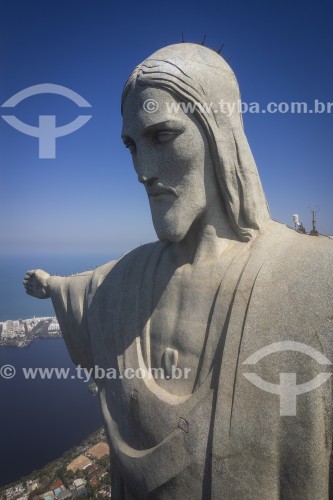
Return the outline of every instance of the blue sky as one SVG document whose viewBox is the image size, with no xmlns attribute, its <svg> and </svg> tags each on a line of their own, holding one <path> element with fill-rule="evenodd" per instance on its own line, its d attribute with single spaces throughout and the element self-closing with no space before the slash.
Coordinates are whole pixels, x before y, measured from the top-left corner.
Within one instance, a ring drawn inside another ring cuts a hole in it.
<svg viewBox="0 0 333 500">
<path fill-rule="evenodd" d="M 0 59 L 0 105 L 23 88 L 43 83 L 63 85 L 77 92 L 92 105 L 90 122 L 72 134 L 56 140 L 56 159 L 38 159 L 38 140 L 18 132 L 0 118 L 1 205 L 0 228 L 2 254 L 99 253 L 114 256 L 155 238 L 146 195 L 133 170 L 130 156 L 120 140 L 121 125 L 120 98 L 123 85 L 133 68 L 162 45 L 181 42 L 182 31 L 187 42 L 201 42 L 205 33 L 207 46 L 218 49 L 224 42 L 223 55 L 236 72 L 244 102 L 258 101 L 264 106 L 269 102 L 305 101 L 311 107 L 315 99 L 333 103 L 333 36 L 331 25 L 333 7 L 329 1 L 307 2 L 228 1 L 182 2 L 171 0 L 163 3 L 151 2 L 73 1 L 5 0 L 1 2 Z M 292 225 L 292 213 L 297 213 L 310 230 L 311 207 L 319 206 L 318 229 L 325 234 L 333 234 L 333 171 L 332 114 L 248 114 L 244 116 L 245 130 L 258 166 L 273 218 Z M 23 121 L 36 126 L 40 114 L 56 115 L 57 125 L 64 125 L 81 113 L 75 104 L 61 96 L 46 94 L 31 97 L 17 105 L 13 114 Z"/>
</svg>

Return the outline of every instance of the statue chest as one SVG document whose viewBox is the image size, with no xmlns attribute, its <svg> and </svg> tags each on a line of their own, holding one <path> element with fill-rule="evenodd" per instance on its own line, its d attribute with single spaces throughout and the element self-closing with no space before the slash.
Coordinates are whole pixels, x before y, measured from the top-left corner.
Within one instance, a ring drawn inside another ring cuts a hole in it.
<svg viewBox="0 0 333 500">
<path fill-rule="evenodd" d="M 203 280 L 199 277 L 175 275 L 162 292 L 157 290 L 154 295 L 159 297 L 150 318 L 143 331 L 141 342 L 145 356 L 145 362 L 153 368 L 162 369 L 168 379 L 159 381 L 160 385 L 176 392 L 187 393 L 193 390 L 205 343 L 209 331 L 210 336 L 216 338 L 220 333 L 220 324 L 216 325 L 211 322 L 214 306 L 214 300 L 220 279 Z M 172 367 L 178 368 L 183 380 L 177 379 L 172 381 Z M 206 359 L 207 367 L 212 359 Z M 207 357 L 212 355 L 208 352 Z"/>
</svg>

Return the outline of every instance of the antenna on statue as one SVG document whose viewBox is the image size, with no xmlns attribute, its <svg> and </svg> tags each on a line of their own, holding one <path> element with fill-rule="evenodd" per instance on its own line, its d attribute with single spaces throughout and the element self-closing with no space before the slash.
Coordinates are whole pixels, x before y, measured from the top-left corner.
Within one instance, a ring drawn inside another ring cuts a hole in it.
<svg viewBox="0 0 333 500">
<path fill-rule="evenodd" d="M 219 54 L 220 54 L 224 46 L 224 44 L 223 42 L 219 50 L 215 51 Z"/>
<path fill-rule="evenodd" d="M 182 31 L 182 42 L 183 44 L 185 40 L 184 39 L 184 35 Z"/>
<path fill-rule="evenodd" d="M 312 229 L 309 234 L 313 236 L 317 236 L 319 235 L 316 225 L 317 225 L 316 214 L 320 211 L 320 207 L 316 206 L 315 208 L 311 209 L 310 209 L 312 213 Z"/>
<path fill-rule="evenodd" d="M 206 36 L 206 35 L 205 33 L 202 41 L 201 44 L 203 46 L 205 42 Z"/>
</svg>

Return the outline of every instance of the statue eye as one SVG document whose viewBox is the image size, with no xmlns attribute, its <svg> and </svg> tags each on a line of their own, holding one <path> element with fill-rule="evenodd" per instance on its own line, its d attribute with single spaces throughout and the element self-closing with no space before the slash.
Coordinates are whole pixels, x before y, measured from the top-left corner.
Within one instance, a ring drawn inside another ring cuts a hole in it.
<svg viewBox="0 0 333 500">
<path fill-rule="evenodd" d="M 178 133 L 178 132 L 171 130 L 160 130 L 162 131 L 157 131 L 154 135 L 154 140 L 158 143 L 163 144 L 169 142 L 176 137 L 177 137 Z"/>
</svg>

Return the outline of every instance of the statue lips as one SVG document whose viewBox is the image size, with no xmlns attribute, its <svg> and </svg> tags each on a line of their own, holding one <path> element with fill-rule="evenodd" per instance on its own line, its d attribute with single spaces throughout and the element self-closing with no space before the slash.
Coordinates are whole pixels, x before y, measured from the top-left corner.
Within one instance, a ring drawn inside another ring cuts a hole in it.
<svg viewBox="0 0 333 500">
<path fill-rule="evenodd" d="M 170 194 L 177 197 L 178 196 L 176 190 L 170 187 L 163 186 L 161 183 L 159 183 L 152 187 L 147 186 L 147 193 L 149 198 L 153 198 L 155 199 L 160 197 L 163 195 L 170 195 Z"/>
</svg>

